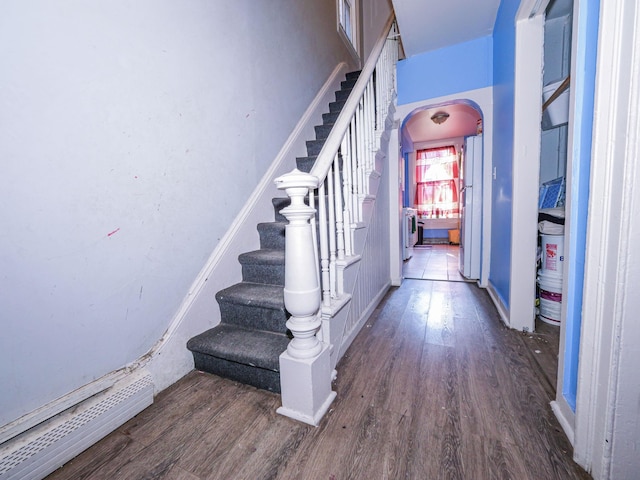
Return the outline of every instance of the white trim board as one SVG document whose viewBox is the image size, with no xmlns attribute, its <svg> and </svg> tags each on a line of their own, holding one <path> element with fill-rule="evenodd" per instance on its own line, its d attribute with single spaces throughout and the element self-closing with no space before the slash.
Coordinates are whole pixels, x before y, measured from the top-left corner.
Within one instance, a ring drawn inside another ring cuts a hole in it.
<svg viewBox="0 0 640 480">
<path fill-rule="evenodd" d="M 640 102 L 640 52 L 638 48 L 638 33 L 640 29 L 640 10 L 635 0 L 609 0 L 600 2 L 600 14 L 594 113 L 591 177 L 585 270 L 585 284 L 576 406 L 574 455 L 577 462 L 587 469 L 595 479 L 637 478 L 639 463 L 637 452 L 640 417 L 637 402 L 640 395 L 640 384 L 637 379 L 637 366 L 640 362 L 640 324 L 637 320 L 640 302 L 636 287 L 640 282 L 640 257 L 637 246 L 640 241 L 640 199 L 635 185 L 640 181 L 640 122 L 638 118 L 638 106 Z"/>
<path fill-rule="evenodd" d="M 509 290 L 510 327 L 522 331 L 533 331 L 535 327 L 535 303 L 538 207 L 541 128 L 540 124 L 542 101 L 544 28 L 544 12 L 549 0 L 523 0 L 516 16 L 516 25 L 514 105 L 513 171 L 512 190 L 513 194 L 511 220 L 511 266 Z"/>
</svg>

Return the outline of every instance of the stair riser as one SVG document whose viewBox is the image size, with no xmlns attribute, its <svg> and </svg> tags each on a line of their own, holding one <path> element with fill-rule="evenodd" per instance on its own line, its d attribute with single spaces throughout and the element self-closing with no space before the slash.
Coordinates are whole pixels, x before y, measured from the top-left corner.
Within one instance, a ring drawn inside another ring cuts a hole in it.
<svg viewBox="0 0 640 480">
<path fill-rule="evenodd" d="M 328 112 L 330 113 L 326 113 L 322 114 L 323 122 L 326 124 L 334 124 L 339 116 L 339 112 Z"/>
<path fill-rule="evenodd" d="M 342 89 L 340 90 L 335 92 L 335 97 L 337 102 L 346 101 L 351 93 L 351 89 Z"/>
<path fill-rule="evenodd" d="M 333 127 L 333 124 L 324 124 L 322 125 L 316 126 L 314 127 L 316 135 L 316 139 L 319 140 L 325 140 L 327 139 L 330 132 Z"/>
<path fill-rule="evenodd" d="M 281 226 L 277 224 L 260 224 L 258 228 L 260 239 L 260 247 L 266 249 L 285 249 L 285 240 L 284 225 Z"/>
<path fill-rule="evenodd" d="M 335 102 L 331 102 L 329 105 L 329 112 L 332 113 L 339 113 L 342 109 L 344 107 L 345 101 L 337 101 Z"/>
<path fill-rule="evenodd" d="M 340 85 L 342 90 L 352 90 L 355 85 L 355 84 L 358 78 L 354 79 L 342 81 Z"/>
<path fill-rule="evenodd" d="M 243 281 L 249 282 L 284 286 L 284 282 L 285 274 L 284 265 L 274 265 L 270 264 L 264 265 L 242 265 L 242 275 Z"/>
<path fill-rule="evenodd" d="M 325 140 L 311 140 L 313 141 L 308 141 L 306 142 L 307 152 L 308 156 L 317 156 L 320 152 L 325 142 Z"/>
<path fill-rule="evenodd" d="M 280 393 L 280 385 L 279 372 L 275 372 L 270 370 L 249 366 L 204 354 L 193 352 L 194 361 L 196 369 L 224 377 L 236 381 L 276 393 Z"/>
<path fill-rule="evenodd" d="M 317 156 L 313 156 L 309 157 L 298 157 L 296 160 L 296 164 L 298 169 L 303 172 L 309 173 L 314 165 L 317 158 Z"/>
<path fill-rule="evenodd" d="M 224 323 L 242 326 L 247 328 L 251 328 L 285 334 L 287 332 L 286 321 L 288 317 L 283 306 L 281 310 L 276 310 L 259 306 L 254 306 L 247 303 L 243 304 L 228 303 L 223 301 L 218 301 L 222 320 Z"/>
</svg>

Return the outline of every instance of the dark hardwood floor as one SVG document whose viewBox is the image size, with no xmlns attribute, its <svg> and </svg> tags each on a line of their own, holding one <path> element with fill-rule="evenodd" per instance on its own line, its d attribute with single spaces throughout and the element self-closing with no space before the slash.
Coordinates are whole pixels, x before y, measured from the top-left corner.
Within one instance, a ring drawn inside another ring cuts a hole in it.
<svg viewBox="0 0 640 480">
<path fill-rule="evenodd" d="M 319 427 L 311 427 L 275 414 L 280 396 L 194 371 L 159 395 L 153 405 L 50 476 L 49 480 L 76 479 L 160 479 L 183 480 L 214 479 L 514 479 L 587 479 L 591 477 L 572 461 L 570 445 L 550 409 L 554 389 L 537 360 L 535 350 L 545 343 L 538 334 L 525 334 L 504 328 L 486 292 L 469 283 L 416 280 L 406 280 L 401 287 L 392 289 L 364 327 L 340 363 L 334 388 L 339 395 Z"/>
</svg>

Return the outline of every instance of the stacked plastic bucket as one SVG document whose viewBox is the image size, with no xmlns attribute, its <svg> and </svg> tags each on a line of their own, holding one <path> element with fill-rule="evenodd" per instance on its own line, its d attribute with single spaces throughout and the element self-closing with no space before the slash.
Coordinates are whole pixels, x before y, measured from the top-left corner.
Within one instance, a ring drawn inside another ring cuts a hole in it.
<svg viewBox="0 0 640 480">
<path fill-rule="evenodd" d="M 541 234 L 541 267 L 538 273 L 537 281 L 539 288 L 539 318 L 543 321 L 550 324 L 560 325 L 562 300 L 562 280 L 564 260 L 564 235 Z"/>
</svg>

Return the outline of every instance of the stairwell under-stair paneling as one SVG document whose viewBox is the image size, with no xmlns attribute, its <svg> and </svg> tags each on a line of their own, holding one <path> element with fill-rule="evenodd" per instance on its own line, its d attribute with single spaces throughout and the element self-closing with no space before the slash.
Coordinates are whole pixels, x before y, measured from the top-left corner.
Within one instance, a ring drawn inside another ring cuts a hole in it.
<svg viewBox="0 0 640 480">
<path fill-rule="evenodd" d="M 257 225 L 261 249 L 241 254 L 238 259 L 242 269 L 242 281 L 216 293 L 216 299 L 219 305 L 221 317 L 220 324 L 190 339 L 186 345 L 193 355 L 196 369 L 228 378 L 274 392 L 280 392 L 279 361 L 280 354 L 285 351 L 292 337 L 285 324 L 289 316 L 284 305 L 284 255 L 286 218 L 280 214 L 280 210 L 290 204 L 290 198 L 273 198 L 274 221 Z M 308 173 L 313 166 L 358 77 L 359 72 L 348 73 L 335 95 L 335 101 L 329 104 L 329 112 L 323 115 L 323 124 L 315 127 L 316 139 L 307 141 L 307 156 L 296 158 L 297 169 Z"/>
</svg>

